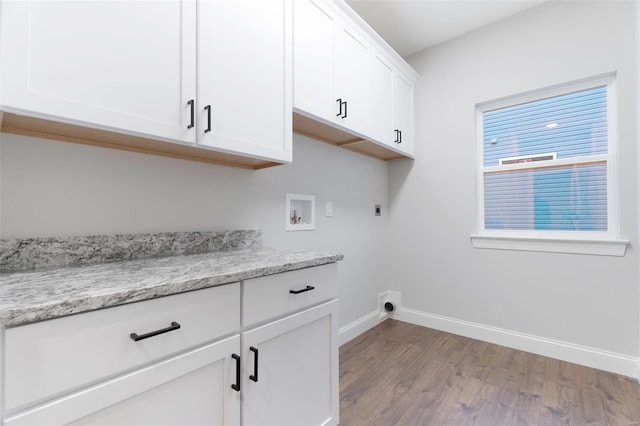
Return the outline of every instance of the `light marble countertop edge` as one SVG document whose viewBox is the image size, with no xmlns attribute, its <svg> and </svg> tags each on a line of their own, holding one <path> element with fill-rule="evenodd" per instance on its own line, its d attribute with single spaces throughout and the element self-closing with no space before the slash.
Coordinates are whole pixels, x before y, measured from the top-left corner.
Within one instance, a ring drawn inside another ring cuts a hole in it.
<svg viewBox="0 0 640 426">
<path fill-rule="evenodd" d="M 59 317 L 211 287 L 340 261 L 345 257 L 341 254 L 298 250 L 252 249 L 246 250 L 176 256 L 161 258 L 129 261 L 107 264 L 65 268 L 35 272 L 0 274 L 0 325 L 7 328 Z"/>
</svg>

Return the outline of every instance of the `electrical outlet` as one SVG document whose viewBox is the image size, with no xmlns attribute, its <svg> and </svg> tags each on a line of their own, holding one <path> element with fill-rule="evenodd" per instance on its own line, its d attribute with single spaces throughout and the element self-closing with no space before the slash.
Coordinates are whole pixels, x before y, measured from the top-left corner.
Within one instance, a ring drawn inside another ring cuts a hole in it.
<svg viewBox="0 0 640 426">
<path fill-rule="evenodd" d="M 333 215 L 333 204 L 331 201 L 327 201 L 326 204 L 326 217 L 332 217 Z"/>
</svg>

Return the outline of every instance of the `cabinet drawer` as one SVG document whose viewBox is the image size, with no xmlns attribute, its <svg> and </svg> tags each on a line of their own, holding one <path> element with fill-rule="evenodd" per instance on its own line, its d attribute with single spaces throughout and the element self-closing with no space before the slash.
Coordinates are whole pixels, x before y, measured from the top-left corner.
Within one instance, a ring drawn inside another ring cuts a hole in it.
<svg viewBox="0 0 640 426">
<path fill-rule="evenodd" d="M 11 410 L 84 385 L 206 342 L 238 330 L 240 325 L 240 283 L 226 285 L 65 317 L 8 329 L 5 334 L 5 409 Z M 181 328 L 136 341 L 132 340 L 131 333 L 141 335 L 170 327 L 175 321 Z"/>
<path fill-rule="evenodd" d="M 243 327 L 313 305 L 338 296 L 337 263 L 325 265 L 248 280 L 244 281 Z"/>
</svg>

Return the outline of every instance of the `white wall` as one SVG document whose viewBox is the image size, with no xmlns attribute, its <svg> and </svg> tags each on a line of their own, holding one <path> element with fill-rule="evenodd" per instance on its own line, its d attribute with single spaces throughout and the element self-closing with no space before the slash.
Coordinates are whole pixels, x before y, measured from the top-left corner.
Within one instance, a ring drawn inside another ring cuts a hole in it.
<svg viewBox="0 0 640 426">
<path fill-rule="evenodd" d="M 636 117 L 640 114 L 640 1 L 634 1 L 635 7 L 635 23 L 636 43 L 635 47 L 636 71 Z M 636 146 L 640 145 L 640 119 L 636 118 L 636 141 Z M 640 167 L 636 169 L 637 182 L 640 182 Z M 640 189 L 639 187 L 636 193 L 638 197 L 638 207 L 640 210 Z M 636 164 L 640 164 L 640 150 L 637 149 L 637 155 Z M 640 241 L 640 218 L 638 218 L 638 238 Z M 638 264 L 639 276 L 640 277 L 640 252 L 637 251 L 639 258 Z M 638 352 L 640 355 L 640 333 L 638 339 Z M 638 296 L 638 302 L 640 307 L 640 290 Z M 640 372 L 640 357 L 638 363 L 638 369 Z M 638 322 L 640 325 L 640 308 L 639 309 L 639 315 Z M 640 288 L 640 279 L 638 281 L 638 285 Z"/>
<path fill-rule="evenodd" d="M 344 253 L 345 259 L 340 264 L 341 291 L 340 326 L 347 324 L 377 309 L 377 293 L 384 287 L 382 250 L 388 225 L 388 215 L 374 217 L 374 204 L 387 205 L 388 164 L 294 134 L 294 164 L 254 171 L 39 139 L 3 134 L 0 140 L 0 238 L 226 229 L 262 228 L 265 247 L 329 250 Z M 285 192 L 316 195 L 316 231 L 285 232 Z M 334 215 L 328 219 L 324 214 L 326 201 L 333 201 Z"/>
<path fill-rule="evenodd" d="M 552 1 L 518 15 L 410 57 L 408 62 L 422 75 L 417 87 L 417 128 L 416 161 L 397 161 L 390 165 L 390 257 L 394 272 L 388 279 L 391 287 L 402 291 L 403 306 L 418 311 L 606 351 L 633 357 L 638 355 L 639 318 L 638 275 L 638 203 L 636 136 L 636 86 L 634 12 L 632 2 L 574 2 Z M 625 257 L 614 257 L 473 249 L 469 236 L 477 231 L 476 182 L 476 136 L 475 103 L 595 75 L 618 71 L 619 115 L 619 159 L 618 170 L 622 237 L 632 241 Z"/>
<path fill-rule="evenodd" d="M 265 245 L 274 247 L 324 249 L 342 252 L 340 326 L 346 325 L 375 310 L 377 293 L 384 289 L 402 290 L 403 307 L 457 319 L 632 356 L 638 356 L 640 311 L 638 234 L 636 124 L 636 84 L 633 43 L 634 13 L 629 2 L 552 2 L 411 57 L 410 62 L 422 76 L 417 85 L 416 159 L 385 163 L 298 136 L 294 136 L 294 163 L 257 172 L 4 134 L 0 135 L 0 238 L 16 237 L 243 228 L 262 228 Z M 620 107 L 620 197 L 622 237 L 632 240 L 625 258 L 472 249 L 468 235 L 476 231 L 476 165 L 475 103 L 602 73 L 617 70 Z M 284 197 L 286 192 L 315 194 L 317 198 L 317 230 L 308 232 L 284 232 Z M 324 218 L 324 202 L 334 202 L 334 218 Z M 383 204 L 383 217 L 373 217 L 373 204 Z"/>
<path fill-rule="evenodd" d="M 636 44 L 635 48 L 636 56 L 636 118 L 640 112 L 640 1 L 634 1 L 635 8 L 636 32 Z M 640 119 L 636 119 L 636 139 L 637 143 L 640 143 Z M 638 324 L 640 324 L 640 291 L 638 291 Z M 636 164 L 640 164 L 640 150 L 636 148 Z M 636 182 L 640 182 L 640 167 L 638 167 L 636 171 Z M 640 326 L 638 332 L 638 352 L 640 355 Z M 640 210 L 640 187 L 636 193 L 638 194 L 638 207 Z M 638 379 L 640 382 L 640 357 L 638 360 Z M 640 241 L 640 225 L 637 230 L 638 234 L 638 241 Z M 639 278 L 640 276 L 640 258 L 638 264 Z M 640 277 L 637 284 L 640 288 Z M 637 255 L 640 256 L 640 251 Z"/>
</svg>

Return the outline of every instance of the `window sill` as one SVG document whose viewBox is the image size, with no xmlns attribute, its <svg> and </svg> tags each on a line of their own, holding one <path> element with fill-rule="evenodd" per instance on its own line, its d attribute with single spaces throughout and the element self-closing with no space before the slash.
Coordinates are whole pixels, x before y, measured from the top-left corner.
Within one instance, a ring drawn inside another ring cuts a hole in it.
<svg viewBox="0 0 640 426">
<path fill-rule="evenodd" d="M 597 255 L 624 257 L 629 240 L 589 240 L 557 238 L 522 237 L 500 236 L 470 235 L 471 241 L 474 248 L 489 249 L 527 251 Z"/>
</svg>

